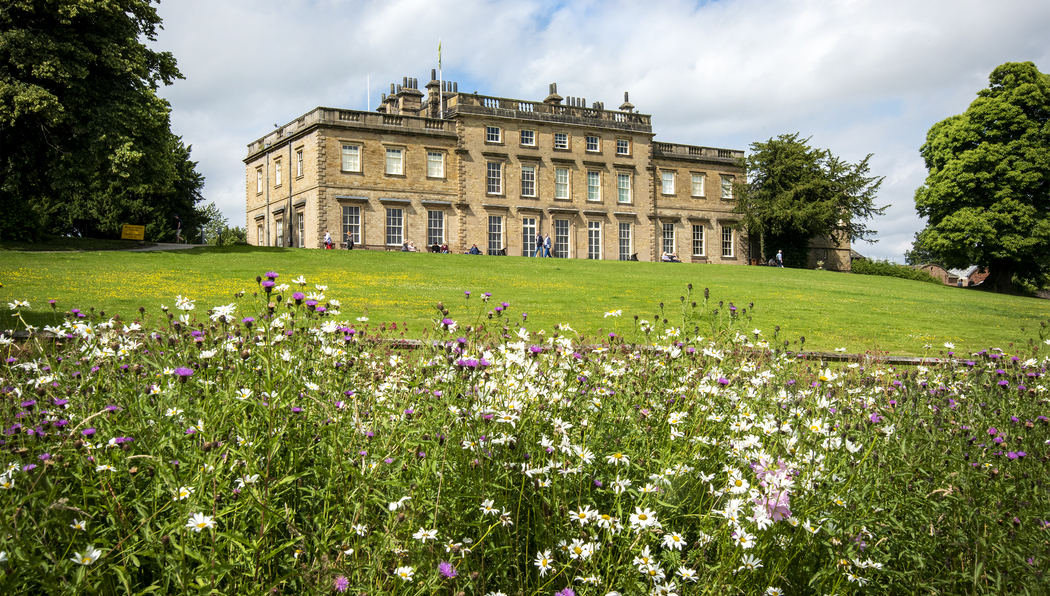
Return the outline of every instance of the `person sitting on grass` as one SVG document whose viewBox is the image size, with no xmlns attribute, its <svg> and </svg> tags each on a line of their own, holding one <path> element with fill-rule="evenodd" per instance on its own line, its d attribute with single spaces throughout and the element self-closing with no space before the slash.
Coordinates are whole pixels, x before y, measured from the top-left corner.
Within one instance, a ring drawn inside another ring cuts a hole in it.
<svg viewBox="0 0 1050 596">
<path fill-rule="evenodd" d="M 447 244 L 448 243 L 443 243 L 440 248 L 440 252 L 443 254 L 449 254 L 450 250 Z"/>
<path fill-rule="evenodd" d="M 480 255 L 482 254 L 476 244 L 473 244 L 471 248 L 467 253 L 467 254 L 474 255 Z"/>
</svg>

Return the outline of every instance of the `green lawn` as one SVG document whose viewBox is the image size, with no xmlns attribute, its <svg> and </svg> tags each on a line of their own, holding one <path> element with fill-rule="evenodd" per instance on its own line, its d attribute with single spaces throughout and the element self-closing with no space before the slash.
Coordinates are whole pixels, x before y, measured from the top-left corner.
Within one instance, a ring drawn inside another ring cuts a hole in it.
<svg viewBox="0 0 1050 596">
<path fill-rule="evenodd" d="M 371 322 L 408 322 L 410 335 L 417 336 L 435 315 L 434 304 L 442 300 L 453 318 L 468 325 L 477 317 L 482 292 L 493 293 L 489 307 L 506 300 L 512 320 L 528 312 L 530 323 L 550 329 L 559 322 L 585 333 L 631 332 L 634 314 L 652 321 L 663 301 L 669 324 L 681 323 L 680 298 L 692 282 L 694 300 L 701 301 L 704 287 L 710 288 L 711 302 L 731 301 L 740 308 L 754 302 L 753 318 L 743 329 L 760 329 L 768 339 L 775 325 L 781 326 L 781 340 L 806 336 L 806 349 L 827 350 L 844 347 L 851 353 L 875 350 L 898 354 L 921 354 L 928 343 L 938 349 L 946 340 L 955 343 L 959 352 L 994 347 L 1009 348 L 1009 343 L 1028 340 L 1050 312 L 1050 304 L 1043 300 L 995 294 L 891 278 L 818 271 L 758 267 L 548 259 L 362 251 L 327 251 L 236 246 L 164 252 L 74 252 L 60 253 L 4 252 L 0 258 L 0 301 L 27 300 L 31 303 L 30 323 L 40 325 L 54 321 L 46 301 L 57 298 L 59 310 L 95 308 L 130 319 L 141 305 L 154 314 L 162 303 L 173 308 L 176 294 L 197 300 L 198 317 L 209 307 L 233 302 L 236 291 L 257 291 L 256 277 L 271 269 L 282 274 L 277 282 L 289 282 L 301 274 L 311 283 L 327 285 L 326 297 L 342 301 L 342 318 L 353 319 L 366 314 Z M 622 308 L 624 317 L 604 318 L 604 312 Z M 5 307 L 2 326 L 12 326 Z M 463 295 L 468 289 L 472 294 L 468 304 Z"/>
</svg>

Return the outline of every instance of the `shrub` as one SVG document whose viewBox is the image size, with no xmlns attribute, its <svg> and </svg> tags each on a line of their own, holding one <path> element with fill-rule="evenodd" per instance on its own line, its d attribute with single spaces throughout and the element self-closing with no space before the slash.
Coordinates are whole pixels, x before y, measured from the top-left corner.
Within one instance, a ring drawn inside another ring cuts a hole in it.
<svg viewBox="0 0 1050 596">
<path fill-rule="evenodd" d="M 867 275 L 888 276 L 943 285 L 942 281 L 936 278 L 926 271 L 916 269 L 884 260 L 857 259 L 852 262 L 851 268 L 853 273 Z"/>
</svg>

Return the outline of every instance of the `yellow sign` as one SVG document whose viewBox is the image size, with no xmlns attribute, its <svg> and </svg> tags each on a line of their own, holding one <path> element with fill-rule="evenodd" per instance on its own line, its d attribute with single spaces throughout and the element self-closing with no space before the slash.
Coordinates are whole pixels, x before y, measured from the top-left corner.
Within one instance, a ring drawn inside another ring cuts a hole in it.
<svg viewBox="0 0 1050 596">
<path fill-rule="evenodd" d="M 144 240 L 145 227 L 140 225 L 123 225 L 122 230 L 122 239 L 137 240 Z"/>
</svg>

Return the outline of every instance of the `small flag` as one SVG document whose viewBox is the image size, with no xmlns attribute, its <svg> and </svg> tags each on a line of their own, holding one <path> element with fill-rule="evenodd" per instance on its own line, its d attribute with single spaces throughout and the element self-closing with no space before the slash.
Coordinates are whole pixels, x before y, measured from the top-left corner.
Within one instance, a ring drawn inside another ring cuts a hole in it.
<svg viewBox="0 0 1050 596">
<path fill-rule="evenodd" d="M 439 56 L 439 70 L 441 67 L 441 41 L 439 37 L 439 46 L 438 50 Z"/>
</svg>

